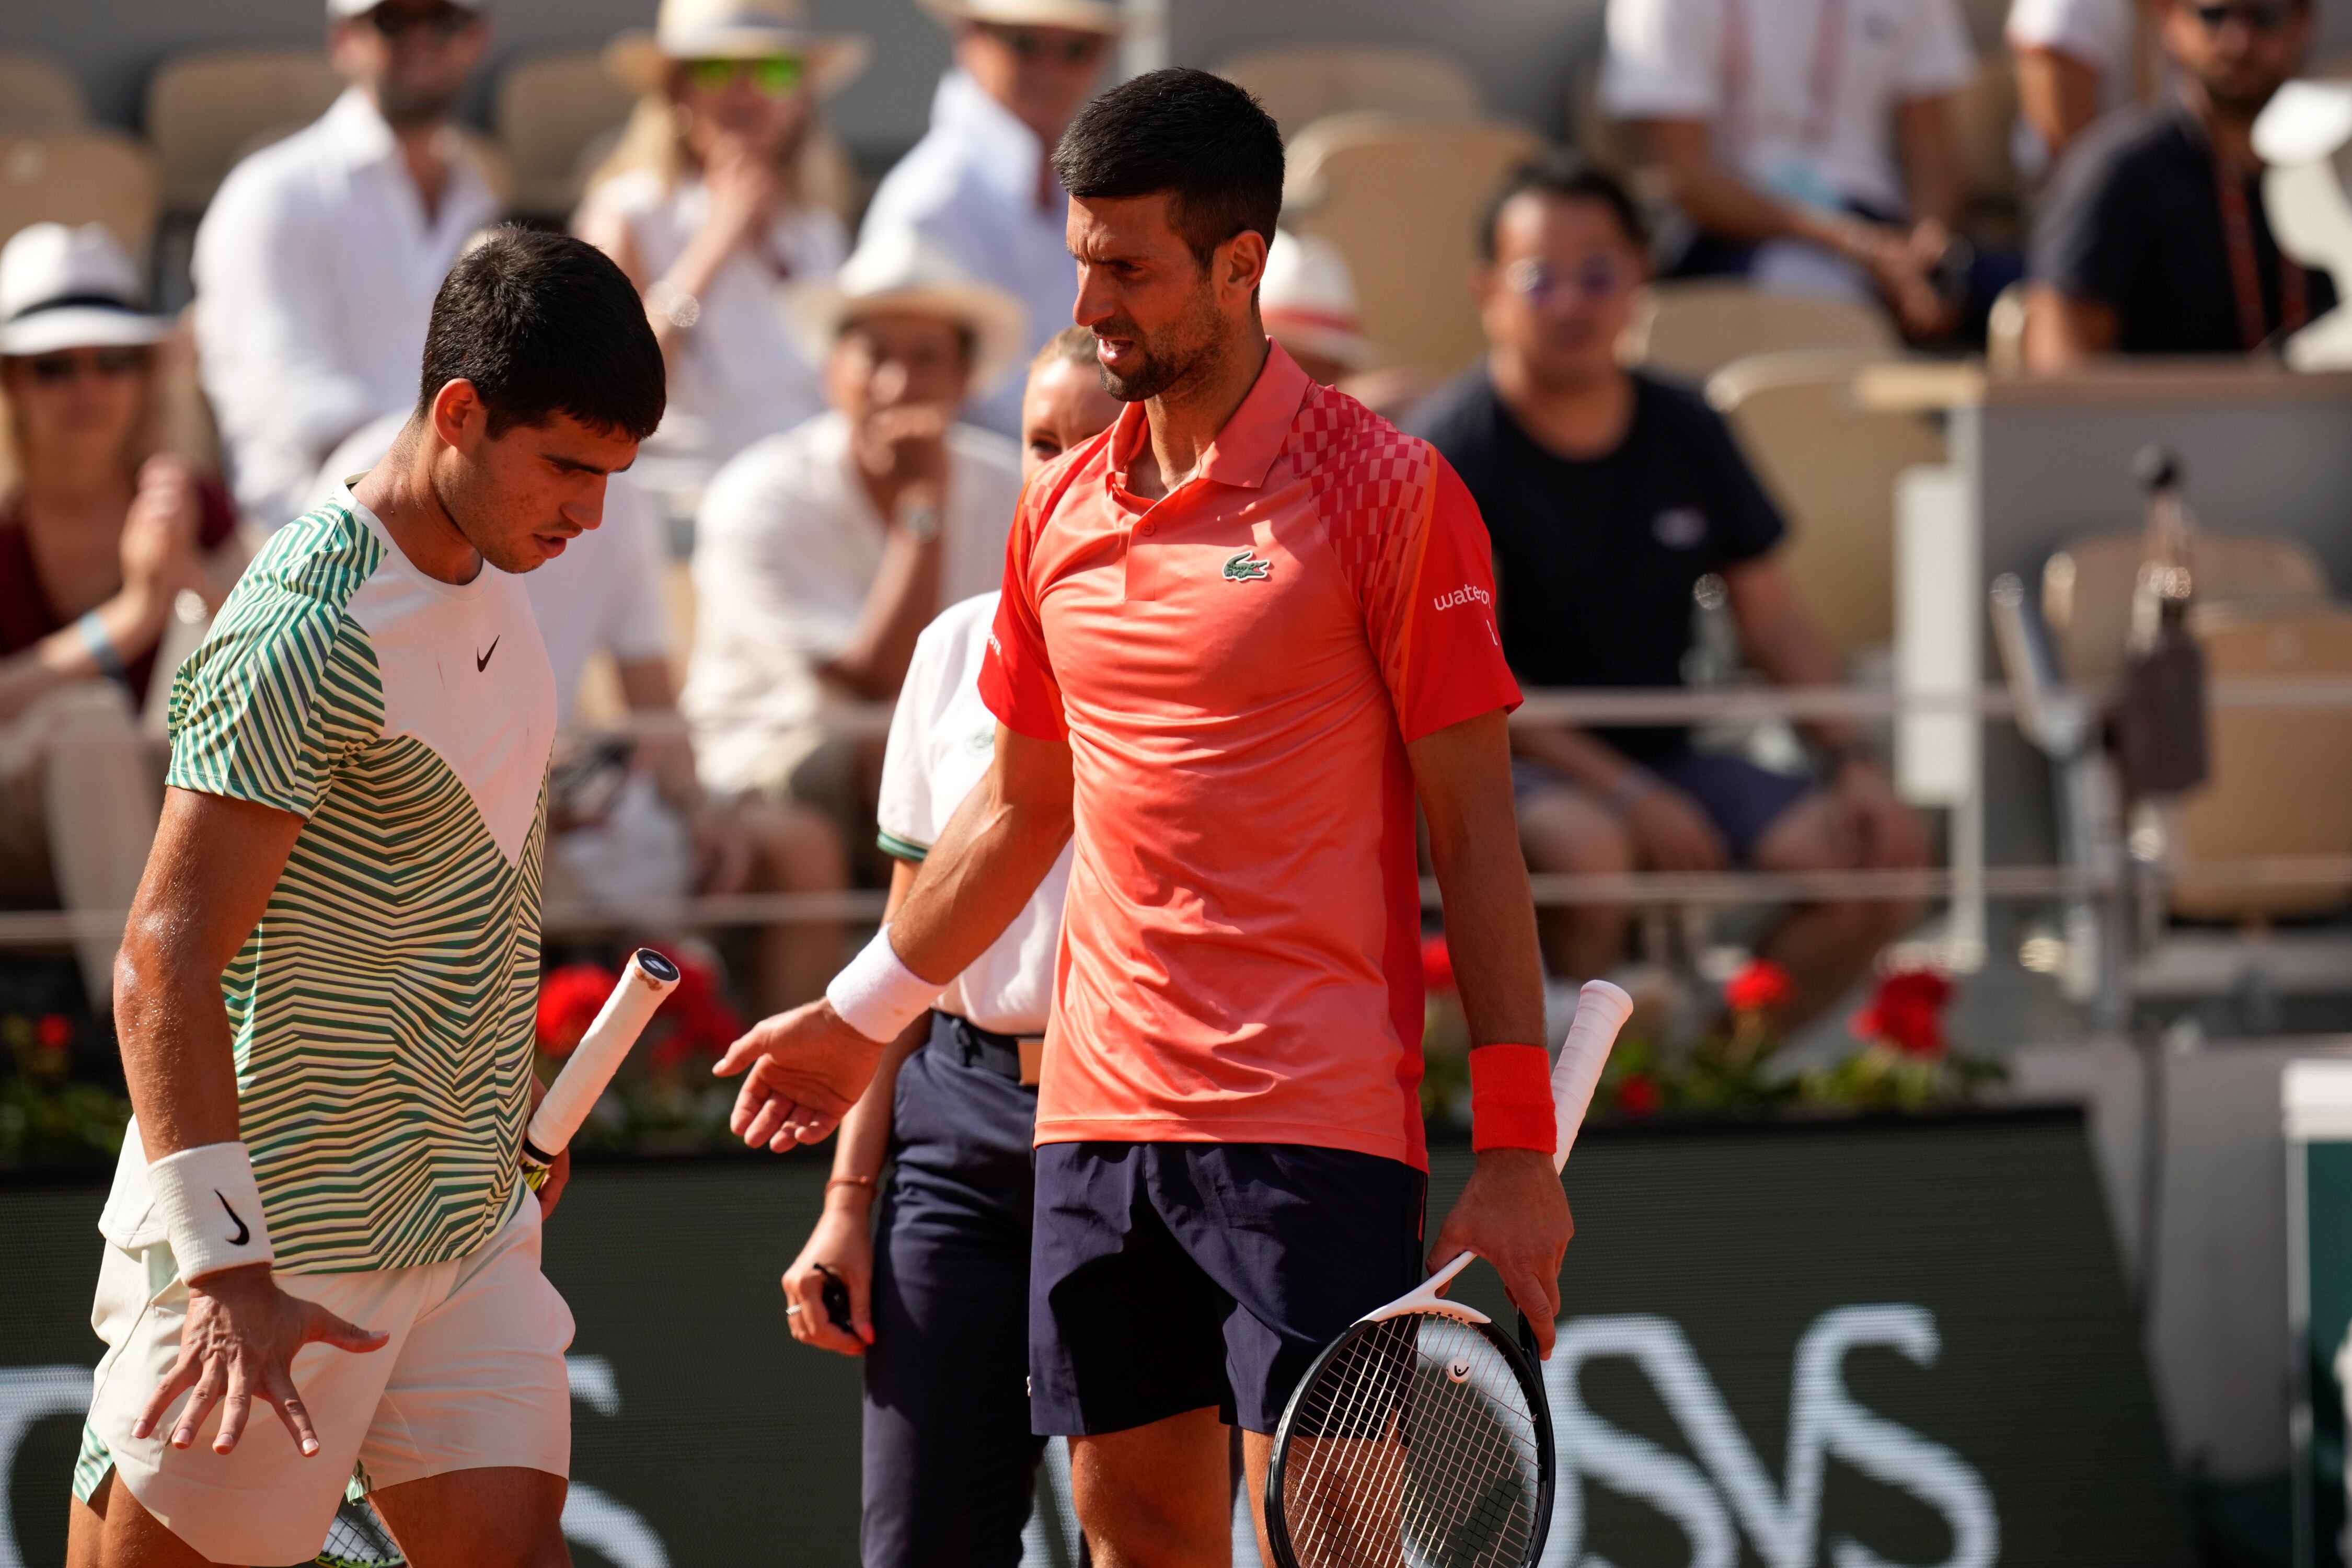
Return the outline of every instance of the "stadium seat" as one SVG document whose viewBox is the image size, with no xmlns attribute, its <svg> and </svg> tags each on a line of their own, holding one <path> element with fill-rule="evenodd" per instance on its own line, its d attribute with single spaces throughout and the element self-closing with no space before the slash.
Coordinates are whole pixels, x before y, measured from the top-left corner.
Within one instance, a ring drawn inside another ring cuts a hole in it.
<svg viewBox="0 0 2352 1568">
<path fill-rule="evenodd" d="M 2134 589 L 2146 545 L 2139 531 L 2126 531 L 2084 538 L 2054 553 L 2043 566 L 2040 609 L 2054 651 L 2070 681 L 2092 690 L 2105 691 L 2121 670 Z M 2189 562 L 2195 602 L 2203 606 L 2255 606 L 2294 612 L 2327 603 L 2331 589 L 2324 568 L 2307 545 L 2287 536 L 2238 536 L 2199 530 L 2189 535 Z"/>
<path fill-rule="evenodd" d="M 111 130 L 89 129 L 76 132 L 45 136 L 0 136 L 0 241 L 35 222 L 104 223 L 135 257 L 143 255 L 158 219 L 160 179 L 153 153 L 137 140 Z"/>
<path fill-rule="evenodd" d="M 146 102 L 146 129 L 163 163 L 164 201 L 168 211 L 185 215 L 200 213 L 226 174 L 247 151 L 317 118 L 332 103 L 344 86 L 320 53 L 298 49 L 259 48 L 199 52 L 173 58 L 159 68 L 150 84 Z"/>
<path fill-rule="evenodd" d="M 78 129 L 88 123 L 87 107 L 79 85 L 68 72 L 45 55 L 0 51 L 0 134 L 48 133 Z"/>
<path fill-rule="evenodd" d="M 1894 355 L 1901 346 L 1893 323 L 1877 306 L 1848 300 L 1762 292 L 1738 279 L 1693 279 L 1660 282 L 1648 288 L 1635 308 L 1620 353 L 1626 362 L 1656 373 L 1701 383 L 1735 361 L 1755 355 L 1809 349 L 1872 351 L 1883 358 Z"/>
<path fill-rule="evenodd" d="M 608 75 L 593 50 L 543 54 L 516 62 L 503 72 L 497 89 L 492 122 L 511 165 L 516 209 L 537 217 L 566 218 L 577 205 L 590 160 L 629 117 L 635 96 Z"/>
<path fill-rule="evenodd" d="M 1789 352 L 1752 356 L 1726 366 L 1706 382 L 1707 401 L 1725 417 L 1765 489 L 1785 513 L 1791 533 L 1779 558 L 1798 595 L 1839 652 L 1850 654 L 1888 644 L 1894 632 L 1894 498 L 1896 477 L 1907 468 L 1945 462 L 1945 442 L 1924 416 L 1863 410 L 1850 397 L 1853 372 L 1887 355 L 1865 348 Z"/>
<path fill-rule="evenodd" d="M 1303 45 L 1255 50 L 1232 57 L 1217 68 L 1219 74 L 1248 89 L 1275 118 L 1286 141 L 1315 121 L 1331 115 L 1367 110 L 1455 117 L 1475 116 L 1483 110 L 1477 82 L 1459 61 L 1428 49 L 1372 46 Z"/>
<path fill-rule="evenodd" d="M 1515 122 L 1477 120 L 1443 121 L 1367 111 L 1324 117 L 1292 139 L 1285 206 L 1286 226 L 1330 239 L 1347 258 L 1357 288 L 1363 331 L 1397 363 L 1446 374 L 1477 357 L 1485 346 L 1468 284 L 1475 255 L 1475 220 L 1508 171 L 1541 152 L 1542 141 L 1534 132 Z"/>
<path fill-rule="evenodd" d="M 2175 822 L 2177 879 L 2170 897 L 2173 913 L 2182 918 L 2244 922 L 2320 913 L 2340 905 L 2352 891 L 2352 879 L 2290 887 L 2201 887 L 2193 877 L 2198 864 L 2303 856 L 2352 856 L 2352 798 L 2343 783 L 2352 773 L 2352 710 L 2215 708 L 2208 713 L 2210 779 L 2181 801 Z M 2328 604 L 2291 610 L 2216 604 L 2193 608 L 2189 624 L 2213 678 L 2352 678 L 2352 608 Z"/>
</svg>

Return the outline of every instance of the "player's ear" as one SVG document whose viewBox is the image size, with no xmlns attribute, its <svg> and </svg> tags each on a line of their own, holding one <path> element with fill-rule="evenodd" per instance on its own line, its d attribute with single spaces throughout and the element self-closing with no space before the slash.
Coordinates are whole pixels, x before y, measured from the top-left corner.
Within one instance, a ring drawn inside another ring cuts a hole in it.
<svg viewBox="0 0 2352 1568">
<path fill-rule="evenodd" d="M 466 448 L 487 434 L 488 408 L 471 381 L 457 377 L 445 384 L 436 394 L 429 407 L 430 422 L 441 443 L 454 447 Z"/>
<path fill-rule="evenodd" d="M 1258 289 L 1265 271 L 1268 246 L 1265 237 L 1251 229 L 1244 229 L 1218 247 L 1215 263 L 1225 288 L 1246 298 Z"/>
</svg>

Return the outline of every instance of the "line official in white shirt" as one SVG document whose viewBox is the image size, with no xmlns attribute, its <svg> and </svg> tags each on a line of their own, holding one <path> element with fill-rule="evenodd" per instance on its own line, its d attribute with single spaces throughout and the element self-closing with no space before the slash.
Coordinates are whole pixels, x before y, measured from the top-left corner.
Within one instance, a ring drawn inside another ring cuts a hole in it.
<svg viewBox="0 0 2352 1568">
<path fill-rule="evenodd" d="M 783 1280 L 791 1331 L 803 1342 L 866 1359 L 861 1561 L 871 1568 L 941 1568 L 1015 1559 L 1045 1440 L 1031 1435 L 1025 1383 L 1035 1068 L 1052 994 L 1071 855 L 1068 847 L 1014 922 L 940 995 L 937 1010 L 891 1046 L 864 1097 L 844 1121 L 823 1215 Z M 920 636 L 891 725 L 879 812 L 882 847 L 894 857 L 891 908 L 904 896 L 925 853 L 990 764 L 996 725 L 976 686 L 998 596 L 992 591 L 949 606 Z M 1051 341 L 1031 369 L 1024 403 L 1024 477 L 1109 426 L 1119 406 L 1100 385 L 1092 333 L 1072 327 Z M 836 1327 L 823 1302 L 828 1271 L 848 1290 L 850 1328 Z M 887 1152 L 892 1164 L 876 1235 L 868 1234 Z"/>
<path fill-rule="evenodd" d="M 453 105 L 489 44 L 480 0 L 329 0 L 329 58 L 352 87 L 315 123 L 247 157 L 226 178 L 198 229 L 193 260 L 197 338 L 204 384 L 219 420 L 238 505 L 259 524 L 275 529 L 301 510 L 311 478 L 334 444 L 376 416 L 409 407 L 435 295 L 469 234 L 498 216 L 500 203 L 450 121 Z"/>
<path fill-rule="evenodd" d="M 955 65 L 939 82 L 929 132 L 878 185 L 860 232 L 864 240 L 898 229 L 912 229 L 940 247 L 968 272 L 1013 294 L 1028 311 L 1029 335 L 1023 353 L 1034 353 L 1071 321 L 1077 278 L 1066 241 L 1066 197 L 1050 167 L 1050 153 L 1077 110 L 1094 90 L 1123 25 L 1117 5 L 1105 0 L 921 0 L 927 9 L 956 32 Z M 966 417 L 1008 437 L 1020 434 L 1022 384 L 1016 380 L 971 404 Z"/>
</svg>

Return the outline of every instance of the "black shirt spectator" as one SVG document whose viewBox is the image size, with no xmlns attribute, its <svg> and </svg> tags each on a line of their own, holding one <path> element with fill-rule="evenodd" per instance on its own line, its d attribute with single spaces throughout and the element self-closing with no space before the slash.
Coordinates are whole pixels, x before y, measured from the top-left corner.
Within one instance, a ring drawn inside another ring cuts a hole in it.
<svg viewBox="0 0 2352 1568">
<path fill-rule="evenodd" d="M 2234 195 L 2217 180 L 2217 164 L 2204 127 L 2185 106 L 2175 105 L 2114 115 L 2087 131 L 2059 167 L 2036 226 L 2031 255 L 2031 277 L 2069 296 L 2105 304 L 2116 316 L 2116 351 L 2141 354 L 2244 354 L 2315 319 L 2336 303 L 2330 277 L 2283 259 L 2266 220 L 2258 171 L 2238 179 Z M 2246 235 L 2234 259 L 2229 231 L 2242 213 Z"/>
<path fill-rule="evenodd" d="M 1694 588 L 1703 575 L 1763 556 L 1782 539 L 1786 524 L 1757 483 L 1720 418 L 1692 392 L 1636 374 L 1634 415 L 1623 440 L 1605 456 L 1568 459 L 1540 447 L 1511 416 L 1483 364 L 1436 393 L 1418 410 L 1412 425 L 1454 466 L 1481 510 L 1492 541 L 1498 581 L 1500 629 L 1508 662 L 1523 682 L 1533 687 L 1672 687 L 1683 683 L 1683 661 L 1693 642 Z M 1633 761 L 1654 765 L 1689 749 L 1685 730 L 1650 726 L 1591 731 Z"/>
</svg>

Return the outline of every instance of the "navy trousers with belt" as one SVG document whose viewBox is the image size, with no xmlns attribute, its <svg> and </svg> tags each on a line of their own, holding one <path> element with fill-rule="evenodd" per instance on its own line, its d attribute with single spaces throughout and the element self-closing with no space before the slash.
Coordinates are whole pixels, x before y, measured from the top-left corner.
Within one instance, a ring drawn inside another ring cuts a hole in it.
<svg viewBox="0 0 2352 1568">
<path fill-rule="evenodd" d="M 880 1206 L 872 1297 L 875 1343 L 866 1356 L 862 1557 L 866 1568 L 1011 1568 L 1018 1563 L 1044 1438 L 1032 1435 L 1026 1381 L 1035 1089 L 1020 1086 L 1013 1044 L 945 1014 L 934 1014 L 930 1040 L 904 1062 L 895 1089 L 890 1178 Z"/>
</svg>

